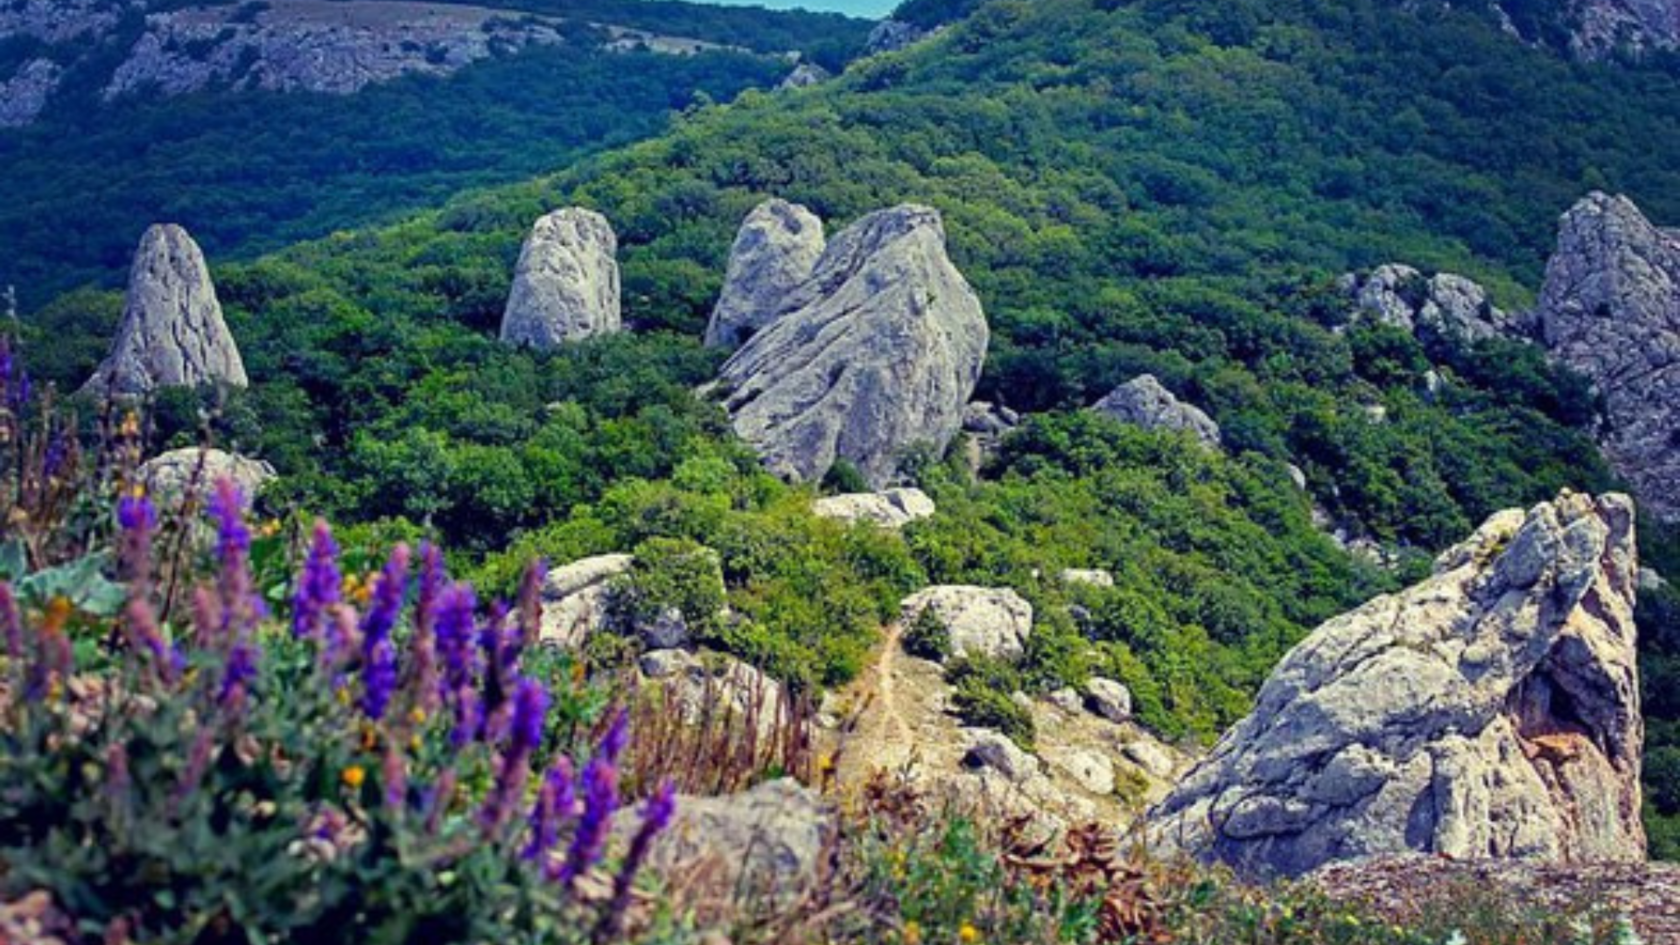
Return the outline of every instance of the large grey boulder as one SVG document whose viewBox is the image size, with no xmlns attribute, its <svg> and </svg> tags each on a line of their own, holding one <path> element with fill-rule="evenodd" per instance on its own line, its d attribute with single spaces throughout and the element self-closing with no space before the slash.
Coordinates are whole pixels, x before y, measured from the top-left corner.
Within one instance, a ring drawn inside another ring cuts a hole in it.
<svg viewBox="0 0 1680 945">
<path fill-rule="evenodd" d="M 930 35 L 927 30 L 908 22 L 888 18 L 878 22 L 866 38 L 866 52 L 871 55 L 901 50 Z"/>
<path fill-rule="evenodd" d="M 129 276 L 124 309 L 112 351 L 83 390 L 97 395 L 140 396 L 167 387 L 193 387 L 221 383 L 243 388 L 249 384 L 240 354 L 226 323 L 202 251 L 186 231 L 177 225 L 152 225 L 140 241 Z"/>
<path fill-rule="evenodd" d="M 806 88 L 820 84 L 829 80 L 833 77 L 829 71 L 821 66 L 814 63 L 799 63 L 778 85 L 778 89 L 784 90 Z"/>
<path fill-rule="evenodd" d="M 248 499 L 256 496 L 267 483 L 278 477 L 272 464 L 209 447 L 188 447 L 165 452 L 143 463 L 137 470 L 137 476 L 151 494 L 165 504 L 177 504 L 188 498 L 203 499 L 212 493 L 217 483 L 224 479 L 230 480 Z"/>
<path fill-rule="evenodd" d="M 979 377 L 990 335 L 979 300 L 946 255 L 944 224 L 935 209 L 905 205 L 867 215 L 837 236 L 825 249 L 812 275 L 791 296 L 787 312 L 754 334 L 722 368 L 720 378 L 728 391 L 725 404 L 737 434 L 757 449 L 771 471 L 798 480 L 819 480 L 839 459 L 851 462 L 875 489 L 891 484 L 905 449 L 922 444 L 942 452 L 961 426 L 964 409 Z"/>
<path fill-rule="evenodd" d="M 1562 217 L 1557 249 L 1549 261 L 1538 309 L 1544 341 L 1554 359 L 1590 379 L 1603 397 L 1604 417 L 1598 440 L 1611 465 L 1632 483 L 1646 509 L 1667 522 L 1680 519 L 1680 387 L 1680 238 L 1651 224 L 1628 198 L 1593 192 Z"/>
<path fill-rule="evenodd" d="M 935 502 L 921 490 L 913 488 L 896 488 L 873 493 L 851 493 L 819 498 L 813 503 L 812 512 L 818 517 L 832 519 L 849 524 L 866 523 L 889 529 L 898 529 L 912 522 L 931 517 L 936 511 Z"/>
<path fill-rule="evenodd" d="M 1215 421 L 1199 408 L 1180 400 L 1163 386 L 1153 375 L 1144 374 L 1121 385 L 1093 405 L 1092 409 L 1109 415 L 1123 422 L 1147 429 L 1188 431 L 1206 446 L 1216 449 L 1221 446 L 1221 432 Z"/>
<path fill-rule="evenodd" d="M 1414 268 L 1400 264 L 1387 264 L 1367 274 L 1348 274 L 1340 279 L 1340 285 L 1358 309 L 1380 322 L 1413 334 L 1425 341 L 1439 340 L 1467 343 L 1520 331 L 1517 318 L 1493 305 L 1483 287 L 1472 280 L 1452 273 L 1440 273 L 1427 277 Z"/>
<path fill-rule="evenodd" d="M 1564 862 L 1644 859 L 1640 774 L 1643 741 L 1633 615 L 1637 563 L 1632 502 L 1624 496 L 1564 494 L 1552 503 L 1496 514 L 1467 541 L 1440 556 L 1432 578 L 1397 594 L 1385 596 L 1321 626 L 1286 656 L 1261 689 L 1253 713 L 1232 729 L 1149 817 L 1150 838 L 1159 846 L 1225 862 L 1250 875 L 1300 875 L 1330 861 L 1414 851 L 1453 857 L 1526 858 Z"/>
<path fill-rule="evenodd" d="M 607 220 L 598 213 L 580 208 L 564 208 L 538 219 L 522 249 L 499 333 L 503 343 L 549 349 L 568 341 L 621 331 L 622 325 L 616 236 Z"/>
<path fill-rule="evenodd" d="M 1032 628 L 1033 610 L 1032 605 L 1011 589 L 958 585 L 938 585 L 920 591 L 901 601 L 901 624 L 911 626 L 924 610 L 930 610 L 948 632 L 951 656 L 958 657 L 976 654 L 995 658 L 1016 659 L 1023 655 Z"/>
<path fill-rule="evenodd" d="M 703 342 L 708 346 L 734 347 L 786 311 L 795 289 L 809 279 L 826 246 L 822 220 L 805 207 L 774 198 L 757 206 L 743 221 L 732 246 L 724 285 L 707 327 Z"/>
<path fill-rule="evenodd" d="M 582 559 L 548 571 L 541 589 L 542 610 L 540 639 L 559 646 L 576 647 L 585 642 L 590 635 L 606 626 L 612 617 L 615 592 L 614 580 L 632 571 L 635 559 L 629 554 L 606 554 Z"/>
</svg>

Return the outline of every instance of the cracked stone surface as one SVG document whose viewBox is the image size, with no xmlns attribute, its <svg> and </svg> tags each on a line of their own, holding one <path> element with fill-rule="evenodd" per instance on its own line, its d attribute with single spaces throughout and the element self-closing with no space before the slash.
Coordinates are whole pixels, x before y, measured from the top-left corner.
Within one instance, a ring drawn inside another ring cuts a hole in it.
<svg viewBox="0 0 1680 945">
<path fill-rule="evenodd" d="M 1433 577 L 1398 594 L 1383 596 L 1318 628 L 1288 654 L 1262 687 L 1253 713 L 1225 734 L 1214 750 L 1149 816 L 1150 842 L 1263 877 L 1304 874 L 1326 863 L 1368 856 L 1418 852 L 1462 858 L 1512 858 L 1556 862 L 1641 860 L 1645 853 L 1639 777 L 1643 742 L 1633 616 L 1637 563 L 1632 502 L 1622 495 L 1589 496 L 1566 493 L 1552 503 L 1496 514 L 1467 541 L 1440 556 Z"/>
</svg>

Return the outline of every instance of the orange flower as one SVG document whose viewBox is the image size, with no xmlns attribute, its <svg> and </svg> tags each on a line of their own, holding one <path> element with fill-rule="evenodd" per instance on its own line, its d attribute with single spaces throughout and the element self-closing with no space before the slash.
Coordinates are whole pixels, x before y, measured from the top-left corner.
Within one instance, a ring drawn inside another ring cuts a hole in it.
<svg viewBox="0 0 1680 945">
<path fill-rule="evenodd" d="M 348 787 L 354 790 L 360 788 L 365 781 L 366 773 L 361 765 L 350 765 L 341 772 L 341 780 Z"/>
</svg>

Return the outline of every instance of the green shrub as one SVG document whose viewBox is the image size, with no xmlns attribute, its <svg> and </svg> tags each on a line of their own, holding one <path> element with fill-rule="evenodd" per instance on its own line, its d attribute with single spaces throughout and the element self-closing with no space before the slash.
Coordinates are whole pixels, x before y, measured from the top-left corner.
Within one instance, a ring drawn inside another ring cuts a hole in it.
<svg viewBox="0 0 1680 945">
<path fill-rule="evenodd" d="M 955 660 L 947 666 L 946 677 L 953 687 L 951 707 L 965 724 L 997 730 L 1030 751 L 1037 735 L 1030 710 L 1013 701 L 1011 695 L 1021 690 L 1021 678 L 1014 666 L 1002 660 L 971 654 Z"/>
<path fill-rule="evenodd" d="M 951 654 L 950 631 L 932 607 L 924 607 L 917 615 L 903 635 L 902 644 L 905 651 L 912 656 L 943 663 Z"/>
</svg>

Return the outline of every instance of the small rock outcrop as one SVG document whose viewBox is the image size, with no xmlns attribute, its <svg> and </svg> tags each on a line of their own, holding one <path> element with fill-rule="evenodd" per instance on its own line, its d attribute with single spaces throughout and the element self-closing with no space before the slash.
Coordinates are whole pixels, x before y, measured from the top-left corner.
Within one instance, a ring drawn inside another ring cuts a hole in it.
<svg viewBox="0 0 1680 945">
<path fill-rule="evenodd" d="M 736 347 L 786 310 L 794 290 L 810 278 L 826 246 L 822 220 L 805 207 L 774 198 L 757 206 L 743 221 L 732 246 L 724 285 L 703 337 L 707 346 Z"/>
<path fill-rule="evenodd" d="M 1426 277 L 1413 267 L 1389 263 L 1365 275 L 1347 274 L 1338 283 L 1359 309 L 1382 323 L 1413 334 L 1425 342 L 1442 341 L 1465 343 L 1517 332 L 1519 328 L 1516 318 L 1493 305 L 1481 284 L 1448 272 Z"/>
<path fill-rule="evenodd" d="M 1285 657 L 1261 689 L 1253 713 L 1224 735 L 1212 753 L 1150 815 L 1150 839 L 1160 846 L 1227 863 L 1253 876 L 1301 875 L 1331 861 L 1417 851 L 1456 858 L 1528 858 L 1553 861 L 1638 860 L 1644 857 L 1640 778 L 1642 739 L 1633 611 L 1637 566 L 1632 502 L 1623 496 L 1592 497 L 1566 493 L 1554 502 L 1495 515 L 1467 541 L 1440 556 L 1433 577 L 1398 594 L 1385 596 L 1321 626 Z"/>
<path fill-rule="evenodd" d="M 950 652 L 953 657 L 977 654 L 995 658 L 1016 659 L 1024 654 L 1026 642 L 1032 631 L 1033 611 L 1032 605 L 1011 589 L 958 585 L 941 585 L 927 588 L 905 599 L 901 605 L 901 623 L 906 626 L 913 625 L 924 610 L 930 609 L 949 634 Z"/>
<path fill-rule="evenodd" d="M 832 74 L 826 69 L 814 63 L 800 63 L 778 85 L 779 89 L 793 89 L 804 88 L 820 84 L 832 78 Z"/>
<path fill-rule="evenodd" d="M 138 396 L 167 387 L 196 387 L 217 382 L 244 388 L 249 383 L 240 354 L 226 323 L 203 254 L 186 230 L 172 224 L 149 227 L 141 240 L 131 268 L 122 317 L 112 351 L 83 390 L 97 395 Z"/>
<path fill-rule="evenodd" d="M 1590 379 L 1603 399 L 1604 419 L 1597 438 L 1610 464 L 1632 483 L 1646 510 L 1666 521 L 1680 520 L 1680 413 L 1674 406 L 1680 399 L 1680 236 L 1652 225 L 1628 198 L 1594 193 L 1575 205 L 1562 217 L 1557 249 L 1549 261 L 1537 311 L 1543 340 L 1554 359 Z"/>
<path fill-rule="evenodd" d="M 45 108 L 51 95 L 58 87 L 63 75 L 63 68 L 51 59 L 35 58 L 22 63 L 11 77 L 0 80 L 0 128 L 21 127 L 30 124 Z"/>
<path fill-rule="evenodd" d="M 629 554 L 607 554 L 582 559 L 552 570 L 546 575 L 541 592 L 543 607 L 539 639 L 552 644 L 569 647 L 579 646 L 594 632 L 606 626 L 613 613 L 614 579 L 631 572 L 635 559 Z"/>
<path fill-rule="evenodd" d="M 1206 446 L 1217 450 L 1221 444 L 1221 432 L 1215 421 L 1199 408 L 1180 400 L 1163 386 L 1153 375 L 1145 374 L 1120 385 L 1092 406 L 1093 410 L 1110 415 L 1122 422 L 1153 430 L 1174 430 L 1190 432 Z"/>
<path fill-rule="evenodd" d="M 1133 704 L 1132 695 L 1128 687 L 1115 680 L 1099 677 L 1092 677 L 1086 683 L 1086 705 L 1096 714 L 1112 721 L 1119 722 L 1130 721 L 1133 713 Z"/>
<path fill-rule="evenodd" d="M 892 19 L 883 19 L 872 29 L 866 40 L 866 52 L 871 55 L 904 49 L 929 35 L 927 30 L 908 22 Z"/>
<path fill-rule="evenodd" d="M 151 494 L 166 504 L 174 504 L 188 497 L 189 491 L 199 499 L 210 494 L 219 480 L 228 479 L 243 491 L 247 498 L 253 497 L 269 482 L 277 478 L 276 470 L 268 463 L 213 448 L 189 447 L 165 452 L 143 463 L 137 471 L 138 478 Z"/>
<path fill-rule="evenodd" d="M 848 523 L 867 522 L 884 528 L 897 529 L 912 522 L 932 517 L 936 510 L 934 502 L 922 490 L 913 488 L 894 488 L 875 493 L 860 493 L 844 494 L 820 498 L 813 503 L 812 511 L 816 516 Z"/>
<path fill-rule="evenodd" d="M 977 296 L 946 255 L 944 227 L 937 210 L 906 204 L 866 216 L 830 241 L 811 276 L 791 295 L 787 312 L 760 330 L 722 367 L 720 378 L 728 392 L 725 404 L 737 433 L 758 450 L 770 470 L 796 480 L 818 480 L 839 460 L 849 461 L 875 489 L 889 485 L 905 450 L 921 444 L 943 452 L 960 428 L 964 410 L 980 374 L 990 334 Z"/>
<path fill-rule="evenodd" d="M 499 334 L 504 343 L 550 349 L 564 342 L 621 331 L 620 280 L 616 259 L 617 239 L 608 221 L 598 213 L 580 208 L 565 208 L 538 219 L 521 252 Z"/>
<path fill-rule="evenodd" d="M 1550 24 L 1533 17 L 1536 7 L 1526 6 L 1518 0 L 1498 0 L 1493 6 L 1507 32 L 1532 43 L 1552 46 L 1576 59 L 1587 61 L 1603 60 L 1619 55 L 1641 56 L 1652 52 L 1680 48 L 1680 4 L 1673 0 L 1578 0 L 1552 5 L 1560 15 Z M 1528 33 L 1518 26 L 1519 21 L 1527 25 Z"/>
</svg>

